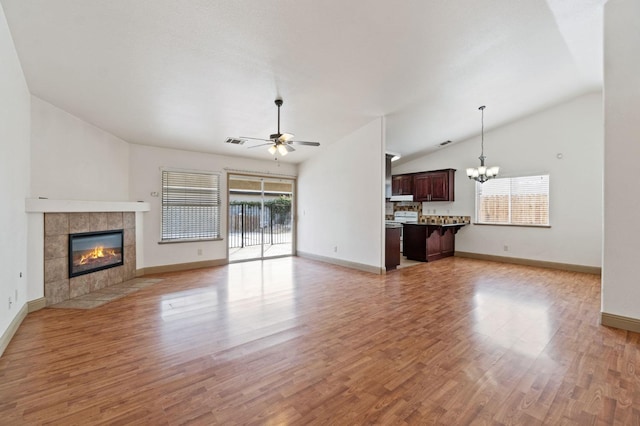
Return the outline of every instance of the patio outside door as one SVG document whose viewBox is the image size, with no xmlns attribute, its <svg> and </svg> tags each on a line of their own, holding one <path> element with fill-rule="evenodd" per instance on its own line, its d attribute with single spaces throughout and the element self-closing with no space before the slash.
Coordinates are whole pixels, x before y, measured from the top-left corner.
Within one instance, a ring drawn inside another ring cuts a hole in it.
<svg viewBox="0 0 640 426">
<path fill-rule="evenodd" d="M 228 229 L 229 253 L 229 263 L 234 262 L 288 256 L 293 255 L 294 237 L 293 220 L 294 180 L 290 179 L 244 175 L 229 175 L 228 181 L 229 201 Z"/>
</svg>

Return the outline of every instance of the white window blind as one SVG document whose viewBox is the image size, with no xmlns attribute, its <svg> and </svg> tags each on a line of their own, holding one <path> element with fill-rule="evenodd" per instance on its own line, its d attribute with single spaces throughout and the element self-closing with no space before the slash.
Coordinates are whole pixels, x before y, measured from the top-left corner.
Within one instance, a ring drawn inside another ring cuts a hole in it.
<svg viewBox="0 0 640 426">
<path fill-rule="evenodd" d="M 220 238 L 220 179 L 219 174 L 200 172 L 187 172 L 162 170 L 162 221 L 161 238 L 163 242 L 186 240 L 215 239 Z"/>
<path fill-rule="evenodd" d="M 489 224 L 549 226 L 549 175 L 532 176 L 505 178 L 498 178 L 490 180 L 482 184 L 476 182 L 476 223 Z"/>
</svg>

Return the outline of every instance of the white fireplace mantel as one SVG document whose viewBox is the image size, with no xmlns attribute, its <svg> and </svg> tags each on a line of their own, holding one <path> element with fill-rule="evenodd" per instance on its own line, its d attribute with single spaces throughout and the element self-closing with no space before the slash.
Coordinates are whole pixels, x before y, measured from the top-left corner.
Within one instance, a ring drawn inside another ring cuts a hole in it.
<svg viewBox="0 0 640 426">
<path fill-rule="evenodd" d="M 150 210 L 150 204 L 146 202 L 98 201 L 68 200 L 42 199 L 29 198 L 25 200 L 25 208 L 27 213 L 63 213 L 86 212 L 146 212 Z"/>
</svg>

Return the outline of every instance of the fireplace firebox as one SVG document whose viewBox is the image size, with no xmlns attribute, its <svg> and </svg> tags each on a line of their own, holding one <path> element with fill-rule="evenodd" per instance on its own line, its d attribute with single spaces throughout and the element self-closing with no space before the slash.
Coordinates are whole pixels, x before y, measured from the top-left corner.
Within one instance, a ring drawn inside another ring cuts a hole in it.
<svg viewBox="0 0 640 426">
<path fill-rule="evenodd" d="M 70 234 L 69 239 L 69 278 L 94 272 L 101 270 L 123 265 L 124 261 L 123 230 L 116 230 Z"/>
</svg>

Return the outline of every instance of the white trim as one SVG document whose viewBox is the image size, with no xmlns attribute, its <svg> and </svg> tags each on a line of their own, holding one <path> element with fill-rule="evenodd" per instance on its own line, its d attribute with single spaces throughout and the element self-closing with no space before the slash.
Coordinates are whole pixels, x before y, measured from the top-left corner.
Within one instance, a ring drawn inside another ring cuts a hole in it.
<svg viewBox="0 0 640 426">
<path fill-rule="evenodd" d="M 13 319 L 9 325 L 6 330 L 0 337 L 0 355 L 1 357 L 11 340 L 17 331 L 22 322 L 26 318 L 28 311 L 28 307 L 26 302 L 17 314 Z"/>
<path fill-rule="evenodd" d="M 309 259 L 340 266 L 358 270 L 371 273 L 380 275 L 384 275 L 386 272 L 385 268 L 381 268 L 376 266 L 343 260 L 341 259 L 323 256 L 305 252 L 297 251 L 297 256 L 300 257 Z"/>
<path fill-rule="evenodd" d="M 297 179 L 298 175 L 292 175 L 276 173 L 265 171 L 263 172 L 247 170 L 230 168 L 223 168 L 227 173 L 236 174 L 236 173 L 240 174 L 265 177 L 276 177 L 290 178 Z"/>
<path fill-rule="evenodd" d="M 221 176 L 223 172 L 217 171 L 206 170 L 194 169 L 189 169 L 177 168 L 161 166 L 159 168 L 161 172 L 167 171 L 168 172 L 192 173 L 201 174 L 216 175 Z"/>
<path fill-rule="evenodd" d="M 146 212 L 150 210 L 150 204 L 146 202 L 106 201 L 59 200 L 51 199 L 40 199 L 27 198 L 25 201 L 25 211 L 28 213 L 63 213 L 86 212 Z"/>
</svg>

